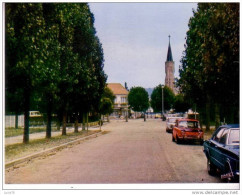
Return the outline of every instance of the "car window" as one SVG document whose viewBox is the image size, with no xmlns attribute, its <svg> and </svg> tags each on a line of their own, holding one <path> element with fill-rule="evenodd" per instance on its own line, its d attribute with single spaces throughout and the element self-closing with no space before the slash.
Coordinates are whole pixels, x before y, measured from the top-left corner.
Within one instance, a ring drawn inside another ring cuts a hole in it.
<svg viewBox="0 0 242 195">
<path fill-rule="evenodd" d="M 220 128 L 222 129 L 218 130 L 218 132 L 214 135 L 213 140 L 219 142 L 219 138 L 220 139 L 225 128 Z"/>
<path fill-rule="evenodd" d="M 231 129 L 229 136 L 228 143 L 230 145 L 239 145 L 239 129 Z"/>
<path fill-rule="evenodd" d="M 178 126 L 181 127 L 187 127 L 187 121 L 180 121 Z"/>
<path fill-rule="evenodd" d="M 224 129 L 224 131 L 222 131 L 222 134 L 219 140 L 219 143 L 224 144 L 226 144 L 226 142 L 228 135 L 229 129 Z"/>
<path fill-rule="evenodd" d="M 180 127 L 191 128 L 198 128 L 198 122 L 196 121 L 180 121 L 179 124 Z"/>
<path fill-rule="evenodd" d="M 169 122 L 174 123 L 176 122 L 176 119 L 175 118 L 171 118 L 170 117 Z"/>
</svg>

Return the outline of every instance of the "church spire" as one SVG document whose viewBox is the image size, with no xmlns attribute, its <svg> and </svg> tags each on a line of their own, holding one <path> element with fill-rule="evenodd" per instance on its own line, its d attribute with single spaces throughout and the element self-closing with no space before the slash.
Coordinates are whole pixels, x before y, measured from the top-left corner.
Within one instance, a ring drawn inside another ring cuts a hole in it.
<svg viewBox="0 0 242 195">
<path fill-rule="evenodd" d="M 172 53 L 170 43 L 170 37 L 171 37 L 169 34 L 168 38 L 169 36 L 169 43 L 167 56 L 167 60 L 165 61 L 173 61 Z"/>
</svg>

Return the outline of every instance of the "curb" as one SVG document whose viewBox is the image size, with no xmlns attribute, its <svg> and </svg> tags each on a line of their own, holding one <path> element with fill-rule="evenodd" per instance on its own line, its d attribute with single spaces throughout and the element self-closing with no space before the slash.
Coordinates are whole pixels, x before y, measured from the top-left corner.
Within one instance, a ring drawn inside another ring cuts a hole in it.
<svg viewBox="0 0 242 195">
<path fill-rule="evenodd" d="M 45 155 L 51 152 L 53 152 L 66 147 L 68 145 L 76 144 L 77 143 L 86 139 L 90 138 L 94 137 L 93 138 L 98 136 L 99 135 L 103 133 L 101 132 L 99 132 L 85 137 L 83 137 L 79 139 L 65 143 L 55 147 L 48 149 L 44 151 L 39 152 L 34 154 L 29 155 L 18 159 L 5 163 L 5 169 L 9 168 L 13 166 L 17 165 L 26 161 L 30 161 L 31 160 L 39 157 L 43 155 Z"/>
</svg>

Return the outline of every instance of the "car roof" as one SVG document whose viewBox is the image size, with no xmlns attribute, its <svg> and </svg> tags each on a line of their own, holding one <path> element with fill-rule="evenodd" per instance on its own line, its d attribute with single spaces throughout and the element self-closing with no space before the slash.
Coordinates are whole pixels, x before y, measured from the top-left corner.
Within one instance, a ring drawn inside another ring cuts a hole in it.
<svg viewBox="0 0 242 195">
<path fill-rule="evenodd" d="M 178 122 L 181 121 L 197 121 L 198 123 L 198 120 L 197 119 L 193 119 L 183 118 L 181 119 L 179 119 Z"/>
<path fill-rule="evenodd" d="M 240 124 L 226 124 L 228 125 L 223 125 L 218 128 L 240 128 Z"/>
</svg>

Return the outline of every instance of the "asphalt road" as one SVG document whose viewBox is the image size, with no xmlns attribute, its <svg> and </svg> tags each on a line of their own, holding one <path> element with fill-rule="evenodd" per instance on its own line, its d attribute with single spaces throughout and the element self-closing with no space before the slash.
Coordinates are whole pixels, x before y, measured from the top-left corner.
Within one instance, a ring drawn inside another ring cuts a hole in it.
<svg viewBox="0 0 242 195">
<path fill-rule="evenodd" d="M 37 159 L 16 169 L 11 169 L 5 172 L 5 183 L 8 184 L 117 184 L 164 183 L 222 183 L 219 178 L 208 175 L 206 168 L 206 158 L 202 151 L 203 147 L 197 144 L 183 144 L 179 145 L 171 141 L 171 134 L 165 132 L 165 123 L 158 119 L 149 119 L 145 122 L 141 120 L 129 120 L 129 123 L 122 120 L 113 120 L 108 124 L 103 127 L 103 130 L 109 131 L 109 133 L 83 142 L 77 145 L 63 149 L 55 154 L 42 159 Z"/>
</svg>

